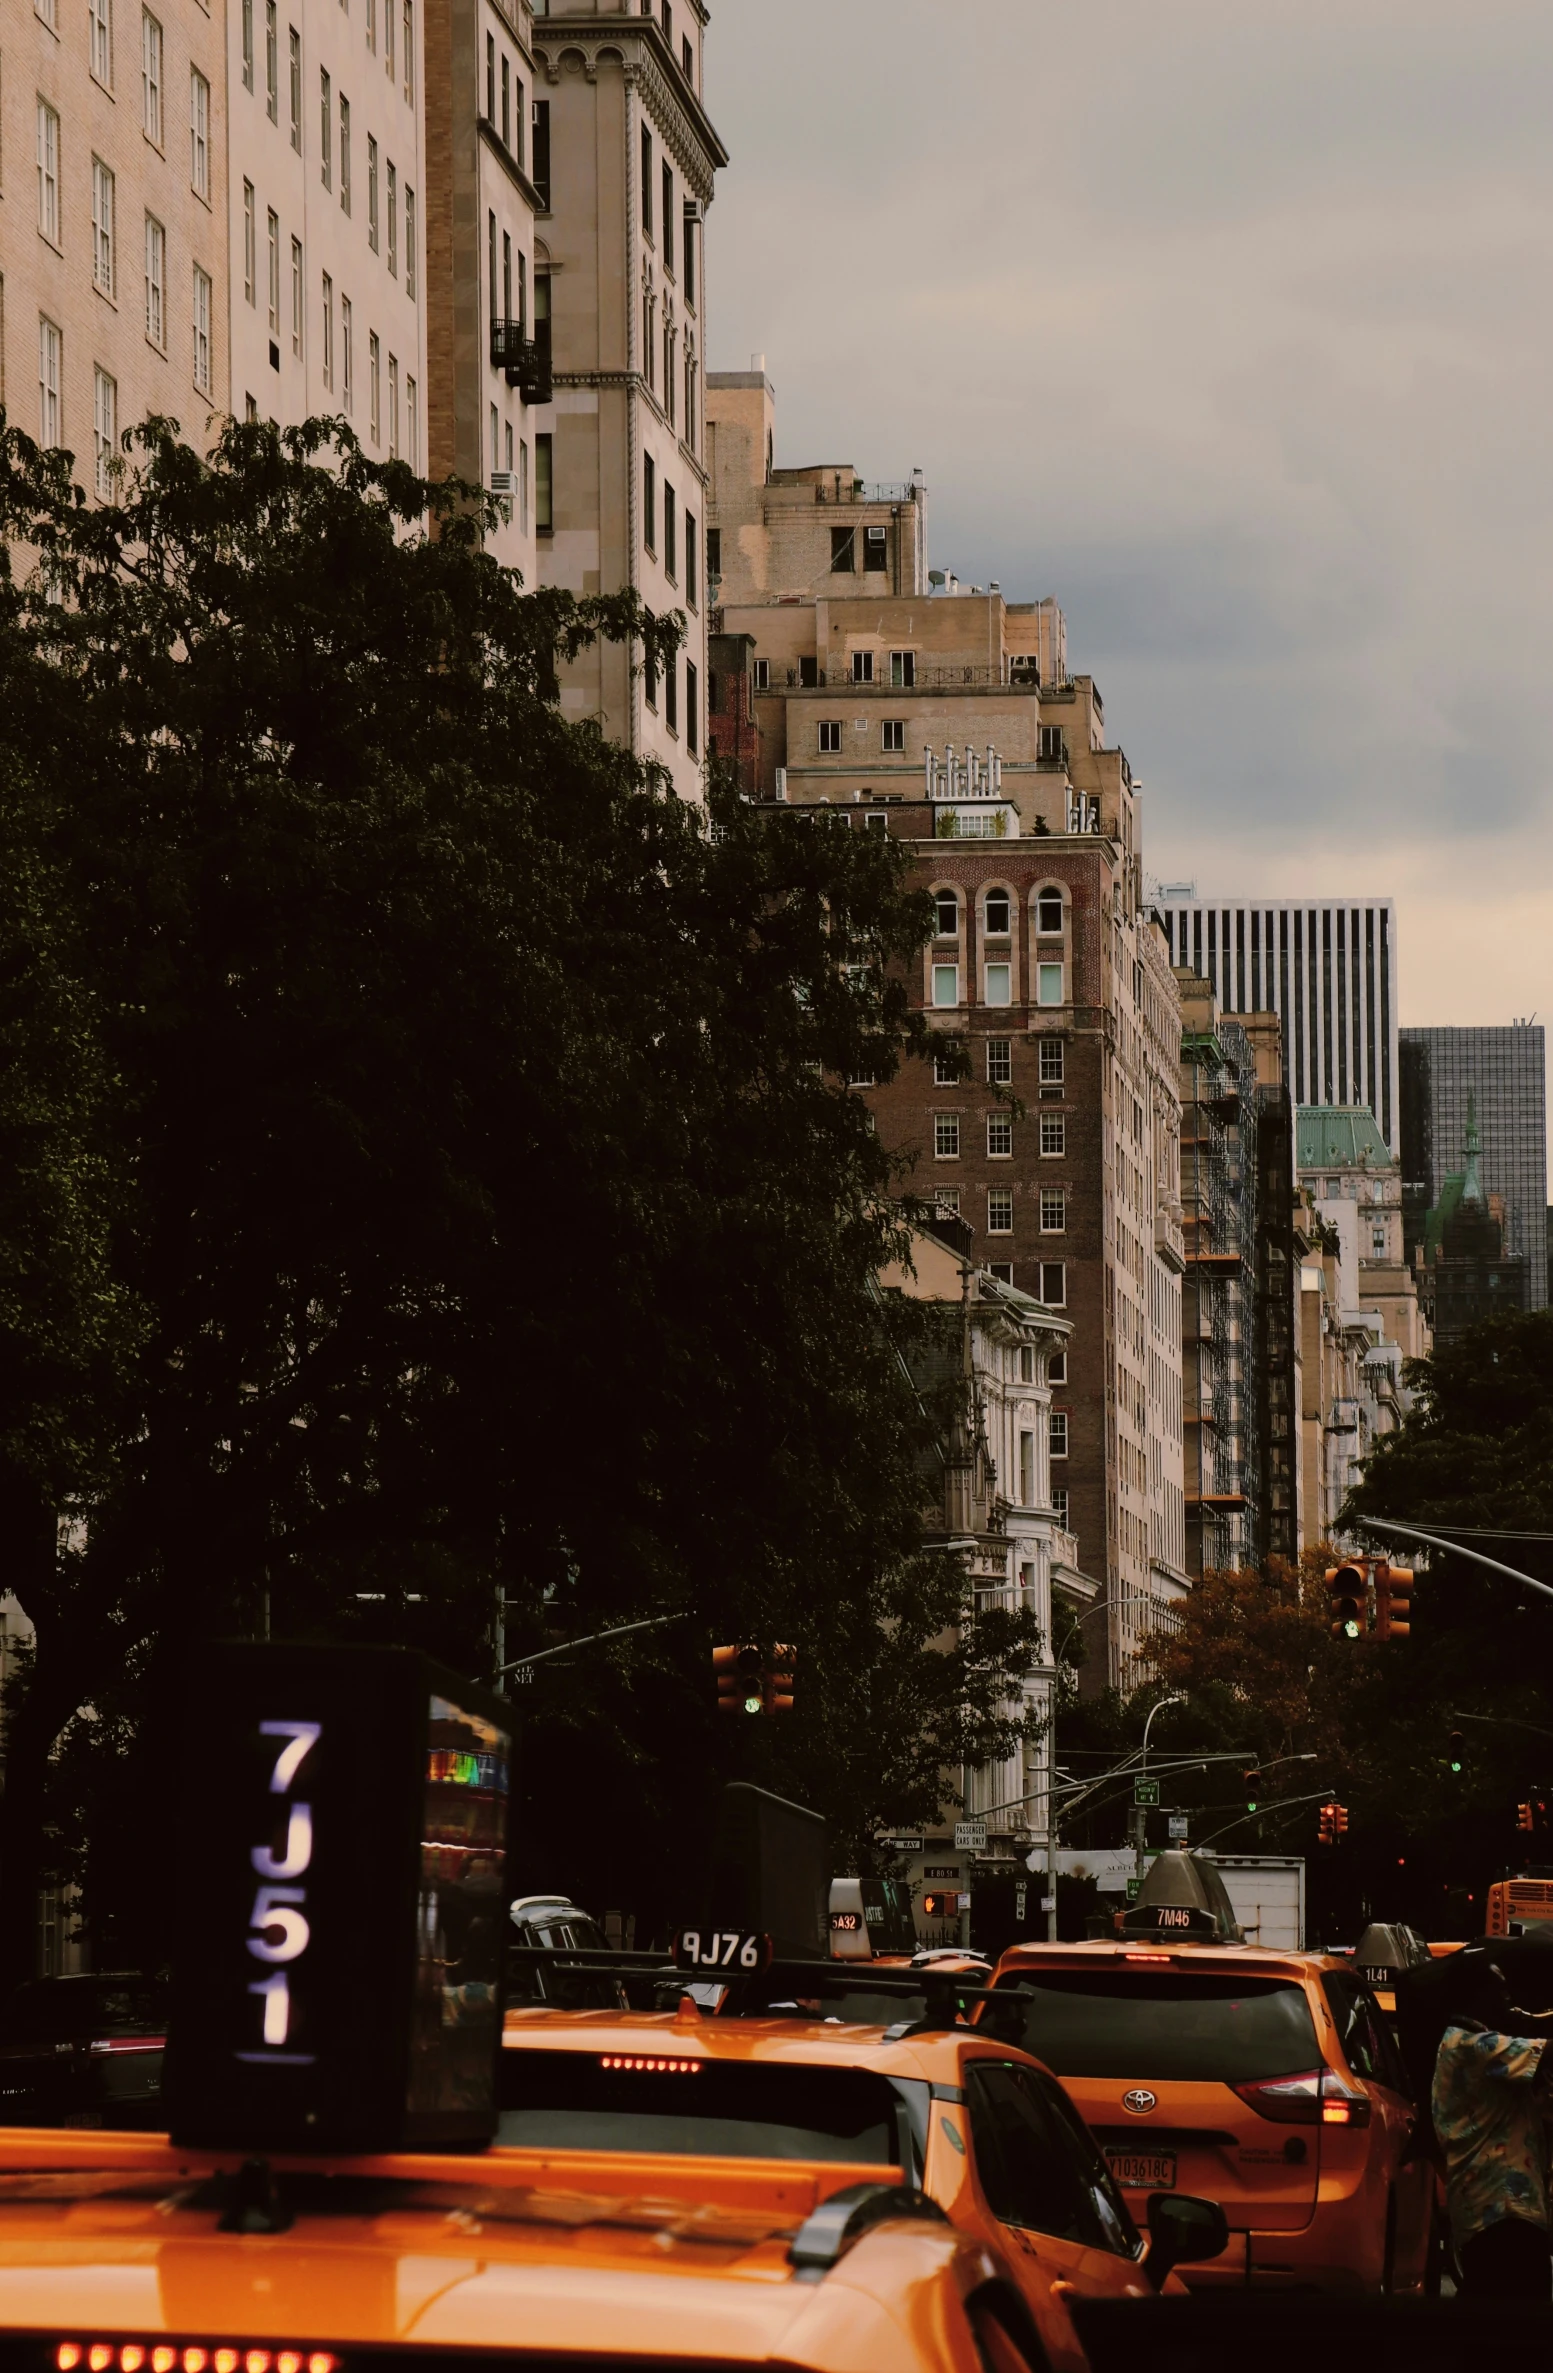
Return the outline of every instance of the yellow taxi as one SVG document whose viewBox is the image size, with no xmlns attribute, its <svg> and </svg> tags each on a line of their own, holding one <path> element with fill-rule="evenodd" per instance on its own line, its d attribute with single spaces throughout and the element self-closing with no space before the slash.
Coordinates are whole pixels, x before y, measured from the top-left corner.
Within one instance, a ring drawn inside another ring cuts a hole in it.
<svg viewBox="0 0 1553 2373">
<path fill-rule="evenodd" d="M 1069 2303 L 1082 2298 L 1147 2299 L 1168 2282 L 1176 2262 L 1223 2249 L 1227 2230 L 1213 2203 L 1177 2197 L 1150 2207 L 1148 2238 L 1140 2234 L 1117 2184 L 1058 2082 L 1024 2052 L 969 2024 L 885 2026 L 794 2015 L 705 2016 L 688 2003 L 675 2013 L 510 2009 L 505 2020 L 499 2146 L 539 2162 L 548 2181 L 715 2191 L 735 2173 L 775 2186 L 798 2178 L 846 2187 L 879 2181 L 922 2192 L 967 2239 L 994 2250 L 1010 2266 L 1054 2373 L 1079 2373 L 1086 2362 Z M 870 1975 L 858 1969 L 846 1981 L 866 1990 Z"/>
<path fill-rule="evenodd" d="M 1024 1989 L 1017 2030 L 1021 2044 L 1053 2070 L 1103 2150 L 1119 2187 L 1134 2200 L 1184 2190 L 1218 2201 L 1228 2222 L 1227 2243 L 1218 2256 L 1190 2265 L 1190 2286 L 1252 2285 L 1412 2293 L 1425 2288 L 1434 2201 L 1433 2172 L 1396 2042 L 1362 1978 L 1336 1956 L 1250 1948 L 1201 1914 L 1204 1893 L 1197 1874 L 1178 1878 L 1175 1903 L 1168 1871 L 1154 1884 L 1154 1901 L 1128 1914 L 1133 1930 L 1116 1942 L 1019 1945 L 1001 1956 L 993 1989 Z"/>
<path fill-rule="evenodd" d="M 0 2139 L 0 2336 L 16 2373 L 399 2373 L 408 2354 L 435 2368 L 618 2373 L 779 2365 L 814 2373 L 1041 2373 L 1041 2347 L 1005 2260 L 906 2194 L 876 2184 L 828 2194 L 797 2172 L 778 2196 L 761 2183 L 690 2189 L 616 2182 L 604 2191 L 542 2174 L 529 2154 L 274 2157 L 267 2162 L 182 2149 L 151 2135 L 14 2129 Z"/>
</svg>

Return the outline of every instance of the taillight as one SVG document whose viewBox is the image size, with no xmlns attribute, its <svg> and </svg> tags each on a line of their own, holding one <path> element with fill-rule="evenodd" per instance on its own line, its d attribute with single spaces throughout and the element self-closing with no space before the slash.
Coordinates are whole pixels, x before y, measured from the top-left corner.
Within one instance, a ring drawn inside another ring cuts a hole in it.
<svg viewBox="0 0 1553 2373">
<path fill-rule="evenodd" d="M 92 2041 L 87 2048 L 93 2053 L 139 2053 L 164 2050 L 165 2046 L 165 2036 L 145 2036 L 103 2039 Z"/>
<path fill-rule="evenodd" d="M 94 2341 L 82 2340 L 60 2341 L 53 2351 L 54 2373 L 343 2373 L 341 2358 L 333 2352 L 302 2347 L 258 2348 L 210 2343 L 194 2346 L 168 2343 Z"/>
<path fill-rule="evenodd" d="M 1371 2104 L 1367 2094 L 1351 2092 L 1329 2069 L 1320 2069 L 1288 2077 L 1240 2084 L 1232 2090 L 1262 2117 L 1281 2123 L 1363 2126 L 1370 2122 Z"/>
</svg>

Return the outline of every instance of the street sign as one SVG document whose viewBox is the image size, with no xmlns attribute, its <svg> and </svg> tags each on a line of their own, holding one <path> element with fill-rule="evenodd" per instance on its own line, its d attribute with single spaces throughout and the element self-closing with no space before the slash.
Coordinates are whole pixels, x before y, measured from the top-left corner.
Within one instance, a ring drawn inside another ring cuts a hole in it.
<svg viewBox="0 0 1553 2373">
<path fill-rule="evenodd" d="M 1136 1902 L 1141 1888 L 1141 1880 L 1134 1876 L 1126 1881 L 1126 1896 L 1129 1903 Z"/>
<path fill-rule="evenodd" d="M 1136 1777 L 1134 1784 L 1134 1806 L 1141 1808 L 1157 1807 L 1160 1802 L 1160 1784 L 1158 1780 Z"/>
<path fill-rule="evenodd" d="M 896 1835 L 875 1838 L 876 1845 L 885 1849 L 898 1852 L 919 1852 L 923 1850 L 925 1840 L 920 1836 Z"/>
<path fill-rule="evenodd" d="M 954 1833 L 954 1844 L 957 1851 L 984 1852 L 987 1846 L 988 1836 L 985 1822 L 977 1821 L 956 1822 Z"/>
<path fill-rule="evenodd" d="M 1186 1842 L 1189 1836 L 1189 1818 L 1185 1815 L 1171 1815 L 1168 1820 L 1168 1834 L 1172 1842 Z"/>
</svg>

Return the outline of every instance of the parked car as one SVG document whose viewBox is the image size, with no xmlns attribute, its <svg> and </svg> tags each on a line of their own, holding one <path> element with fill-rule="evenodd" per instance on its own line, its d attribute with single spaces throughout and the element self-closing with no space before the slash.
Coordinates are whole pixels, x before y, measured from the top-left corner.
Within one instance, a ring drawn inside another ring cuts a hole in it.
<svg viewBox="0 0 1553 2373">
<path fill-rule="evenodd" d="M 35 1980 L 18 1988 L 0 2008 L 0 2125 L 159 2128 L 163 2122 L 161 2093 L 167 2007 L 164 1984 L 135 1973 L 106 1973 Z"/>
</svg>

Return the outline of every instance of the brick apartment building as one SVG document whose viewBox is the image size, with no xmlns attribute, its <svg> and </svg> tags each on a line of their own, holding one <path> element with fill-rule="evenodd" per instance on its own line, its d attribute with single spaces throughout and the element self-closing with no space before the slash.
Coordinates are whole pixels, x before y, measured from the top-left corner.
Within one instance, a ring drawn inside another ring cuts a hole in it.
<svg viewBox="0 0 1553 2373">
<path fill-rule="evenodd" d="M 1138 792 L 1123 751 L 1105 742 L 1103 702 L 1091 678 L 1068 674 L 1063 619 L 1055 602 L 1006 603 L 998 586 L 965 589 L 927 566 L 924 485 L 870 486 L 849 466 L 775 464 L 774 392 L 762 367 L 709 382 L 715 626 L 748 688 L 758 736 L 749 762 L 757 791 L 770 799 L 841 807 L 856 830 L 882 830 L 912 845 L 917 879 L 935 898 L 937 928 L 915 986 L 936 1030 L 969 1059 L 920 1064 L 871 1095 L 883 1135 L 916 1156 L 911 1186 L 969 1224 L 977 1262 L 1073 1324 L 1051 1376 L 1052 1502 L 1108 1606 L 1106 1654 L 1089 1633 L 1087 1672 L 1125 1682 L 1138 1676 L 1141 1640 L 1186 1588 L 1181 1396 L 1180 1007 L 1164 935 L 1143 909 Z"/>
</svg>

